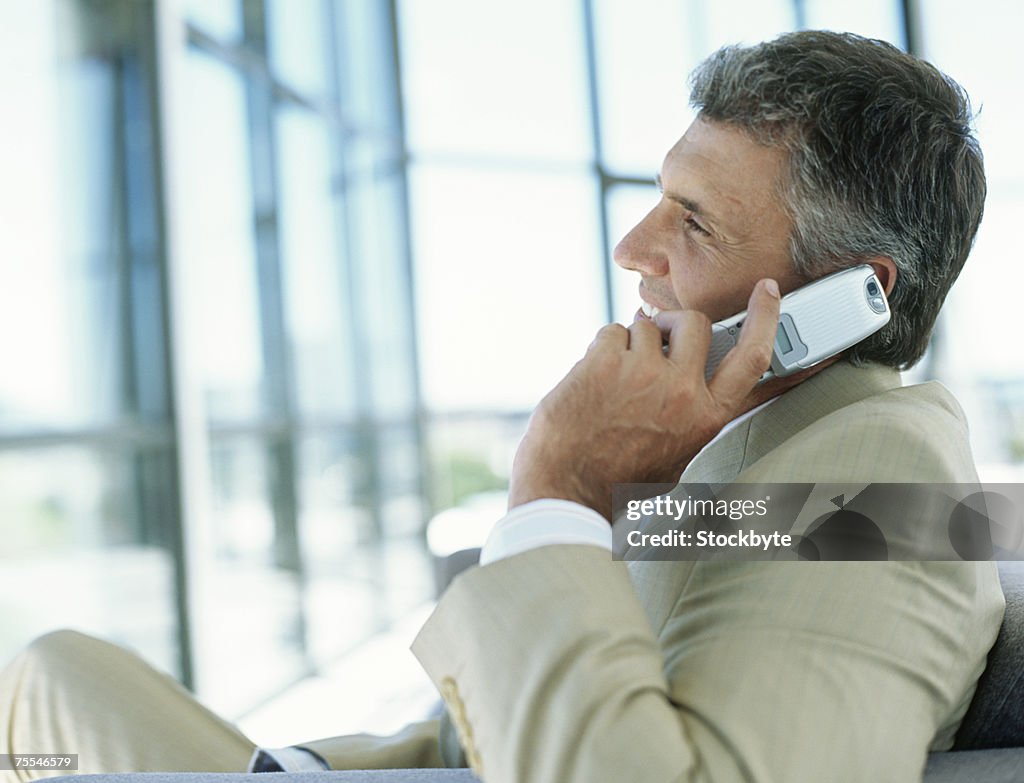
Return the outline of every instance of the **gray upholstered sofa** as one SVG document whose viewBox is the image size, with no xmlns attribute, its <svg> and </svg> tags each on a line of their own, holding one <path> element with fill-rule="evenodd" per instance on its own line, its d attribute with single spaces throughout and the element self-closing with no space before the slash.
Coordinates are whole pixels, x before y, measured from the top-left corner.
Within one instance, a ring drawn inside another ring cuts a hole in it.
<svg viewBox="0 0 1024 783">
<path fill-rule="evenodd" d="M 1000 569 L 1007 606 L 1004 622 L 973 701 L 958 735 L 954 752 L 931 754 L 925 776 L 925 783 L 1024 783 L 1024 562 L 1002 563 Z M 384 771 L 301 773 L 266 773 L 256 776 L 237 774 L 181 774 L 157 773 L 122 775 L 94 775 L 59 779 L 77 783 L 241 783 L 272 783 L 277 780 L 292 783 L 471 783 L 478 779 L 468 770 L 390 770 Z M 466 553 L 450 565 L 451 570 L 459 570 L 473 559 Z M 439 581 L 448 582 L 448 573 Z"/>
</svg>

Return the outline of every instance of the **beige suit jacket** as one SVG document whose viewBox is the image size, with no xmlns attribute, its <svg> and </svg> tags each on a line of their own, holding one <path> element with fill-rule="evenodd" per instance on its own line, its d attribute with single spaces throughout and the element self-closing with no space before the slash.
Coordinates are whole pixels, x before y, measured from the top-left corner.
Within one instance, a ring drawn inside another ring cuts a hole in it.
<svg viewBox="0 0 1024 783">
<path fill-rule="evenodd" d="M 466 572 L 454 582 L 413 644 L 413 650 L 441 691 L 471 765 L 485 781 L 778 781 L 920 781 L 928 750 L 949 748 L 1001 623 L 1004 604 L 994 564 L 939 562 L 823 563 L 617 562 L 596 546 L 547 546 Z M 722 438 L 689 466 L 682 480 L 696 482 L 971 482 L 977 480 L 961 409 L 937 382 L 902 389 L 898 372 L 877 366 L 854 368 L 842 361 L 797 387 Z"/>
</svg>

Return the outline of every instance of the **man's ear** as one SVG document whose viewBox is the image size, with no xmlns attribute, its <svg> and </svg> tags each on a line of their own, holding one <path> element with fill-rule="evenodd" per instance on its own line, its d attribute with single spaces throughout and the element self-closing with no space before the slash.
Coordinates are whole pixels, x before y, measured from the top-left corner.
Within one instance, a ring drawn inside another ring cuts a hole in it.
<svg viewBox="0 0 1024 783">
<path fill-rule="evenodd" d="M 891 295 L 897 276 L 897 267 L 890 257 L 875 257 L 868 262 L 872 267 L 882 286 L 887 297 Z"/>
</svg>

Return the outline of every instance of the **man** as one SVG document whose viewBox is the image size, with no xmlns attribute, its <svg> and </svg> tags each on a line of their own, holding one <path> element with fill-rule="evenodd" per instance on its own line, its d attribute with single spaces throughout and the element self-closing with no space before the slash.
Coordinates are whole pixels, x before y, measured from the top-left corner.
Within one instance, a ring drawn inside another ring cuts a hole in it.
<svg viewBox="0 0 1024 783">
<path fill-rule="evenodd" d="M 438 685 L 469 764 L 487 781 L 818 781 L 919 779 L 928 749 L 949 749 L 999 626 L 1004 605 L 993 563 L 866 563 L 614 562 L 609 554 L 611 485 L 640 482 L 968 482 L 977 480 L 961 411 L 941 385 L 902 388 L 898 372 L 923 354 L 938 310 L 968 253 L 983 210 L 984 175 L 963 92 L 931 67 L 886 45 L 847 35 L 806 32 L 754 47 L 722 49 L 697 69 L 691 98 L 699 117 L 664 159 L 659 204 L 616 248 L 616 262 L 640 273 L 644 310 L 630 327 L 604 327 L 582 360 L 537 408 L 515 459 L 508 515 L 498 523 L 482 553 L 482 566 L 459 576 L 415 641 L 413 650 Z M 121 662 L 118 704 L 97 705 L 84 684 L 117 649 L 66 632 L 36 645 L 0 678 L 0 718 L 13 746 L 28 747 L 29 737 L 63 737 L 82 753 L 107 754 L 112 768 L 242 769 L 253 744 L 129 658 Z M 886 328 L 843 355 L 793 377 L 756 384 L 768 362 L 780 295 L 831 270 L 870 262 L 889 296 L 894 318 Z M 335 738 L 306 746 L 335 768 L 439 764 L 436 721 L 387 739 Z M 741 339 L 709 384 L 702 378 L 711 322 L 746 308 L 750 308 Z M 312 754 L 292 749 L 281 754 L 284 768 L 309 762 Z"/>
</svg>

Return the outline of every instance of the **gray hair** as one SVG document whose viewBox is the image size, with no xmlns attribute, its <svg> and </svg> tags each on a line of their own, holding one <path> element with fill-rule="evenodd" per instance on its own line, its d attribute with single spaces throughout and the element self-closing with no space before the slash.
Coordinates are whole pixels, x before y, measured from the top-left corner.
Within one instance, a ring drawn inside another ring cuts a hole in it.
<svg viewBox="0 0 1024 783">
<path fill-rule="evenodd" d="M 786 149 L 790 166 L 780 186 L 781 199 L 794 224 L 789 249 L 795 272 L 809 279 L 880 256 L 891 258 L 898 270 L 890 301 L 893 319 L 882 330 L 850 350 L 845 357 L 855 364 L 872 361 L 905 370 L 923 356 L 941 305 L 967 258 L 982 217 L 986 188 L 982 154 L 971 128 L 971 107 L 965 90 L 930 64 L 906 54 L 888 43 L 849 34 L 805 30 L 750 47 L 728 46 L 712 54 L 691 75 L 691 103 L 703 119 L 741 128 L 757 143 Z"/>
</svg>

